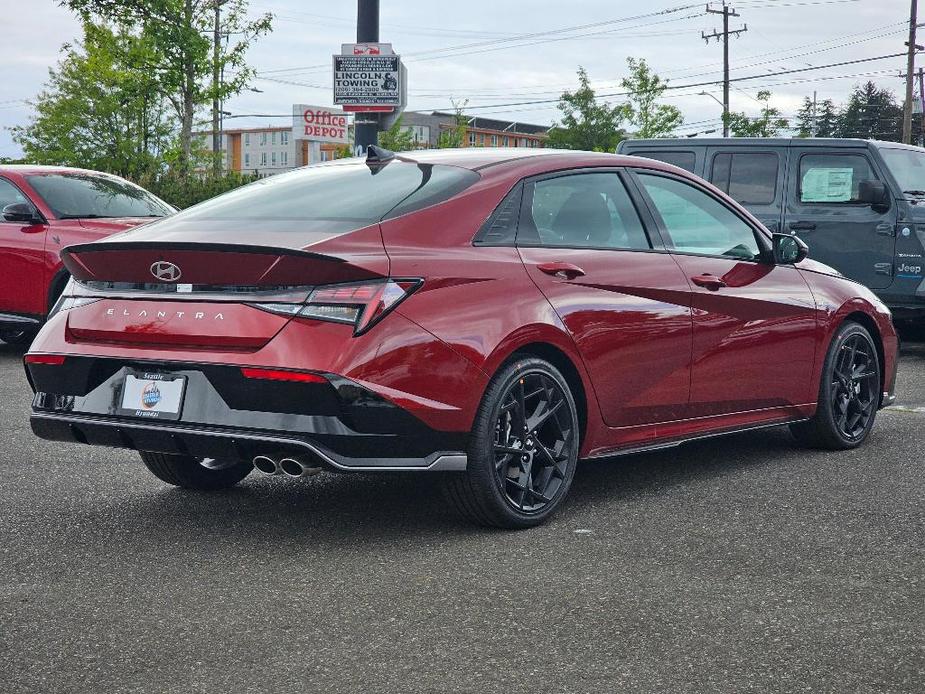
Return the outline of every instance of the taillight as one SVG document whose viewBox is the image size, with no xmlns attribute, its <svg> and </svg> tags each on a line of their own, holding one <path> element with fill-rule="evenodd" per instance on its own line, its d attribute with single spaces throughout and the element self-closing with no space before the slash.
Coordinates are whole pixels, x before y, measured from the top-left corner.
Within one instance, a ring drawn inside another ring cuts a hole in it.
<svg viewBox="0 0 925 694">
<path fill-rule="evenodd" d="M 308 383 L 328 383 L 327 379 L 317 373 L 293 371 L 276 369 L 241 367 L 242 375 L 247 378 L 254 379 L 281 381 L 290 381 Z"/>
<path fill-rule="evenodd" d="M 357 283 L 318 286 L 313 290 L 303 305 L 278 303 L 254 304 L 259 308 L 279 314 L 349 324 L 354 326 L 354 334 L 358 335 L 369 329 L 412 293 L 421 286 L 423 281 L 419 279 L 390 279 Z"/>
<path fill-rule="evenodd" d="M 63 364 L 65 360 L 65 355 L 45 354 L 27 354 L 23 357 L 26 364 L 45 365 L 59 366 Z"/>
</svg>

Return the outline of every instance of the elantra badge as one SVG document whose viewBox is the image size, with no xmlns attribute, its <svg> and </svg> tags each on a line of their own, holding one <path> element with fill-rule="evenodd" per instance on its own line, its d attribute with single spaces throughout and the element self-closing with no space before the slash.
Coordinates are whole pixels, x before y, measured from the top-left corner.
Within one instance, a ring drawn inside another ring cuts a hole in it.
<svg viewBox="0 0 925 694">
<path fill-rule="evenodd" d="M 151 273 L 156 279 L 167 282 L 175 282 L 179 280 L 182 275 L 180 268 L 176 265 L 170 262 L 164 261 L 157 261 L 150 266 Z"/>
</svg>

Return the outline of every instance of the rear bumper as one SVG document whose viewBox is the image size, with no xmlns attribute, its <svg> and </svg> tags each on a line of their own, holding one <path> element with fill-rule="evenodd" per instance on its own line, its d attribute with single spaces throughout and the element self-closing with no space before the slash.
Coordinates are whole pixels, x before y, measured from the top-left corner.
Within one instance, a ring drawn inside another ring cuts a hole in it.
<svg viewBox="0 0 925 694">
<path fill-rule="evenodd" d="M 27 364 L 28 374 L 36 392 L 32 407 L 31 425 L 35 434 L 44 439 L 218 459 L 251 460 L 258 455 L 278 456 L 299 454 L 336 470 L 465 470 L 466 434 L 434 430 L 406 410 L 365 387 L 337 375 L 325 374 L 321 384 L 244 378 L 239 367 L 182 363 L 140 363 L 85 357 L 68 357 L 66 365 Z M 176 421 L 125 416 L 121 410 L 122 386 L 126 375 L 140 369 L 186 376 L 186 390 L 181 412 Z"/>
<path fill-rule="evenodd" d="M 299 434 L 240 430 L 230 428 L 142 422 L 67 414 L 36 412 L 30 418 L 31 428 L 37 436 L 49 440 L 209 458 L 251 460 L 258 455 L 298 455 L 332 469 L 343 471 L 455 471 L 466 470 L 467 458 L 463 452 L 435 452 L 423 457 L 382 457 L 366 458 L 350 457 L 338 454 Z M 377 437 L 384 448 L 391 443 L 386 437 Z"/>
</svg>

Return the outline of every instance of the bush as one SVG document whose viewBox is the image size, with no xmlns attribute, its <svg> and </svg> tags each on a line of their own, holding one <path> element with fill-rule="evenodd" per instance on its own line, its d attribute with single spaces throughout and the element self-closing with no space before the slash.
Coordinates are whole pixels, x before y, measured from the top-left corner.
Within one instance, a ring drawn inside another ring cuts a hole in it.
<svg viewBox="0 0 925 694">
<path fill-rule="evenodd" d="M 144 177 L 137 183 L 160 198 L 179 209 L 183 209 L 259 179 L 256 174 L 244 174 L 236 172 L 228 172 L 216 177 L 210 174 L 193 174 L 185 176 L 170 171 L 149 177 Z"/>
</svg>

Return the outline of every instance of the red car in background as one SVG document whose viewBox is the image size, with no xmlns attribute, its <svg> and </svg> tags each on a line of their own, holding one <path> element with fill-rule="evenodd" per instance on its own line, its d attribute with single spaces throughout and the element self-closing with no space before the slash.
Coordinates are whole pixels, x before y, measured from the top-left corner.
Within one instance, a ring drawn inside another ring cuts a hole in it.
<svg viewBox="0 0 925 694">
<path fill-rule="evenodd" d="M 31 340 L 66 285 L 69 274 L 62 264 L 60 252 L 67 245 L 91 242 L 174 212 L 173 208 L 143 189 L 119 177 L 98 172 L 61 167 L 20 165 L 0 165 L 0 341 L 15 343 Z"/>
<path fill-rule="evenodd" d="M 371 147 L 371 157 L 312 166 L 259 181 L 112 239 L 72 246 L 64 254 L 74 281 L 24 359 L 35 394 L 31 422 L 34 433 L 47 439 L 133 449 L 155 476 L 173 485 L 200 490 L 227 489 L 255 470 L 298 477 L 320 471 L 425 471 L 443 475 L 448 500 L 476 523 L 515 528 L 539 524 L 562 505 L 579 460 L 676 445 L 690 439 L 783 424 L 803 443 L 833 449 L 854 448 L 868 438 L 877 410 L 893 400 L 898 340 L 888 310 L 870 290 L 807 258 L 805 244 L 794 236 L 769 233 L 752 215 L 714 187 L 678 168 L 647 159 L 593 153 L 511 149 L 438 150 L 397 155 Z"/>
</svg>

